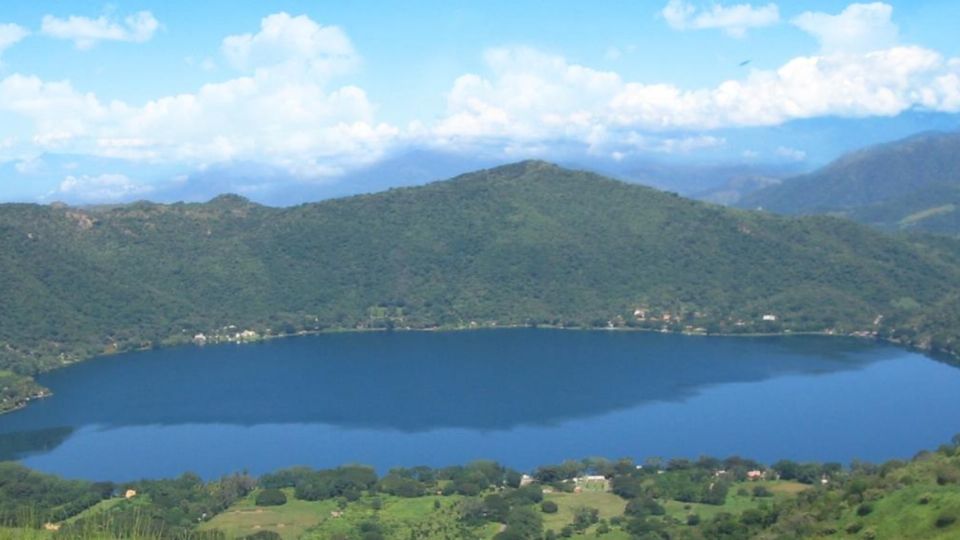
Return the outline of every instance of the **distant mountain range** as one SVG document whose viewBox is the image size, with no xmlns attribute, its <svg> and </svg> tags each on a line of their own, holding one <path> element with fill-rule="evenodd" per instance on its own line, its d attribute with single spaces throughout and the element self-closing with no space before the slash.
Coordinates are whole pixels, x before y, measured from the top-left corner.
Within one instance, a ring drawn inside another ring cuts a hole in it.
<svg viewBox="0 0 960 540">
<path fill-rule="evenodd" d="M 743 207 L 758 208 L 783 214 L 831 214 L 845 217 L 889 231 L 914 230 L 955 235 L 960 233 L 960 132 L 945 133 L 925 133 L 891 143 L 871 147 L 848 154 L 821 169 L 748 194 L 737 204 Z"/>
<path fill-rule="evenodd" d="M 0 162 L 0 201 L 51 202 L 60 200 L 73 205 L 131 202 L 142 199 L 160 202 L 203 202 L 223 193 L 238 193 L 264 205 L 285 206 L 430 182 L 483 168 L 534 157 L 695 198 L 726 204 L 736 204 L 745 194 L 781 179 L 812 171 L 843 154 L 868 145 L 891 141 L 925 130 L 960 130 L 960 115 L 912 111 L 893 117 L 855 118 L 819 118 L 793 121 L 782 125 L 718 130 L 707 133 L 674 132 L 652 135 L 637 141 L 633 150 L 623 153 L 555 141 L 539 147 L 505 149 L 504 141 L 474 142 L 474 146 L 436 147 L 413 144 L 393 148 L 381 156 L 370 156 L 368 165 L 333 167 L 323 173 L 302 171 L 298 174 L 278 165 L 246 160 L 204 164 L 143 162 L 129 159 L 53 153 Z M 326 166 L 322 159 L 315 164 L 321 169 Z"/>
<path fill-rule="evenodd" d="M 721 207 L 535 160 L 462 175 L 449 181 L 286 208 L 263 207 L 239 196 L 220 196 L 207 203 L 135 204 L 95 208 L 24 204 L 0 205 L 0 367 L 25 375 L 103 353 L 193 341 L 245 340 L 324 329 L 407 328 L 461 328 L 524 325 L 583 327 L 635 327 L 695 332 L 859 332 L 889 337 L 928 348 L 958 353 L 960 267 L 960 245 L 942 239 L 917 241 L 888 236 L 848 221 L 827 217 L 791 218 Z"/>
</svg>

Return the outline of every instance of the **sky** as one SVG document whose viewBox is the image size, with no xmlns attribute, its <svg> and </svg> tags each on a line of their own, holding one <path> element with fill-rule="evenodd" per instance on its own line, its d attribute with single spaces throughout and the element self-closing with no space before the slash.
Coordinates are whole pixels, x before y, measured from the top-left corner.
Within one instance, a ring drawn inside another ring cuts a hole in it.
<svg viewBox="0 0 960 540">
<path fill-rule="evenodd" d="M 817 0 L 800 2 L 667 0 L 545 1 L 211 1 L 117 2 L 10 0 L 0 5 L 0 201 L 97 203 L 149 198 L 189 198 L 196 185 L 208 178 L 237 177 L 223 187 L 253 195 L 272 186 L 327 185 L 351 181 L 351 174 L 411 153 L 424 162 L 437 155 L 505 161 L 533 158 L 615 164 L 641 161 L 816 166 L 861 142 L 960 125 L 960 42 L 954 38 L 960 2 L 945 0 L 857 3 Z"/>
</svg>

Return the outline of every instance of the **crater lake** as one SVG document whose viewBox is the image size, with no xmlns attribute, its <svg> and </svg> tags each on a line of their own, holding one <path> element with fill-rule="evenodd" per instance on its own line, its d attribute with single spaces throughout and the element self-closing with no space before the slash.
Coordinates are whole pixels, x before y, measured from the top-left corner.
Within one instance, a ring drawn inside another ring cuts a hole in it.
<svg viewBox="0 0 960 540">
<path fill-rule="evenodd" d="M 921 449 L 935 447 L 960 431 L 960 369 L 914 352 L 870 341 L 835 337 L 711 337 L 631 332 L 518 329 L 459 332 L 380 332 L 328 334 L 241 345 L 171 348 L 99 358 L 42 375 L 38 380 L 55 394 L 0 418 L 0 459 L 19 461 L 32 468 L 71 477 L 120 481 L 149 477 L 171 477 L 190 470 L 207 478 L 244 470 L 257 474 L 295 465 L 327 468 L 349 463 L 369 464 L 382 471 L 397 466 L 462 464 L 477 459 L 491 459 L 524 471 L 548 463 L 594 456 L 634 459 L 741 455 L 770 463 L 782 458 L 847 463 L 854 459 L 874 461 L 910 457 Z"/>
</svg>

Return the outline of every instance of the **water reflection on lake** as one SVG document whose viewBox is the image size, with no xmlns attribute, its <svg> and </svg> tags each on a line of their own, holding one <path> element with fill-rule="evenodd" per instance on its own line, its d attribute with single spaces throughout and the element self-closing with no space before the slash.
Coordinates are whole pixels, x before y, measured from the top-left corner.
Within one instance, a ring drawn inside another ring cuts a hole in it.
<svg viewBox="0 0 960 540">
<path fill-rule="evenodd" d="M 783 458 L 841 461 L 908 457 L 921 448 L 936 446 L 960 430 L 960 419 L 951 413 L 960 405 L 960 370 L 907 351 L 863 341 L 822 337 L 738 338 L 528 329 L 466 332 L 336 334 L 274 341 L 256 345 L 176 348 L 99 359 L 52 373 L 40 378 L 56 395 L 0 418 L 0 459 L 18 458 L 30 467 L 77 477 L 113 479 L 176 475 L 188 469 L 209 477 L 246 468 L 257 473 L 300 463 L 324 467 L 359 461 L 384 469 L 397 465 L 445 465 L 488 457 L 518 468 L 598 454 L 609 457 L 685 456 L 741 454 L 767 461 Z"/>
</svg>

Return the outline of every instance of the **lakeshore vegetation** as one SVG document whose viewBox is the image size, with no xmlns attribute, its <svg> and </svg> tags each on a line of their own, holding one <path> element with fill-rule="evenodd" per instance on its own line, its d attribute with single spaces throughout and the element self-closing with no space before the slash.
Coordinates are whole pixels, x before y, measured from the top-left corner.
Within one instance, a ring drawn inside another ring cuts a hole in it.
<svg viewBox="0 0 960 540">
<path fill-rule="evenodd" d="M 874 336 L 953 355 L 960 351 L 960 241 L 937 237 L 892 237 L 845 220 L 823 216 L 783 217 L 696 202 L 667 193 L 533 160 L 478 172 L 433 184 L 286 208 L 263 207 L 236 196 L 223 196 L 203 204 L 136 204 L 91 208 L 22 204 L 0 205 L 0 361 L 4 380 L 1 410 L 13 409 L 44 392 L 29 379 L 37 373 L 101 354 L 192 342 L 247 341 L 268 337 L 330 330 L 463 328 L 532 325 L 584 328 L 611 327 L 706 333 L 817 332 Z"/>
<path fill-rule="evenodd" d="M 444 468 L 417 467 L 393 469 L 383 475 L 357 464 L 323 471 L 299 466 L 256 477 L 238 473 L 208 482 L 188 473 L 177 478 L 120 483 L 67 480 L 35 472 L 13 463 L 0 464 L 0 538 L 98 539 L 103 538 L 159 539 L 163 538 L 208 539 L 245 538 L 263 540 L 303 538 L 357 540 L 457 539 L 532 540 L 564 538 L 585 539 L 702 540 L 831 538 L 842 539 L 949 539 L 960 533 L 960 439 L 935 450 L 919 452 L 912 460 L 875 464 L 856 462 L 849 465 L 780 461 L 768 466 L 740 457 L 660 460 L 652 458 L 641 464 L 628 459 L 611 460 L 595 458 L 543 466 L 526 474 L 485 461 Z"/>
</svg>

